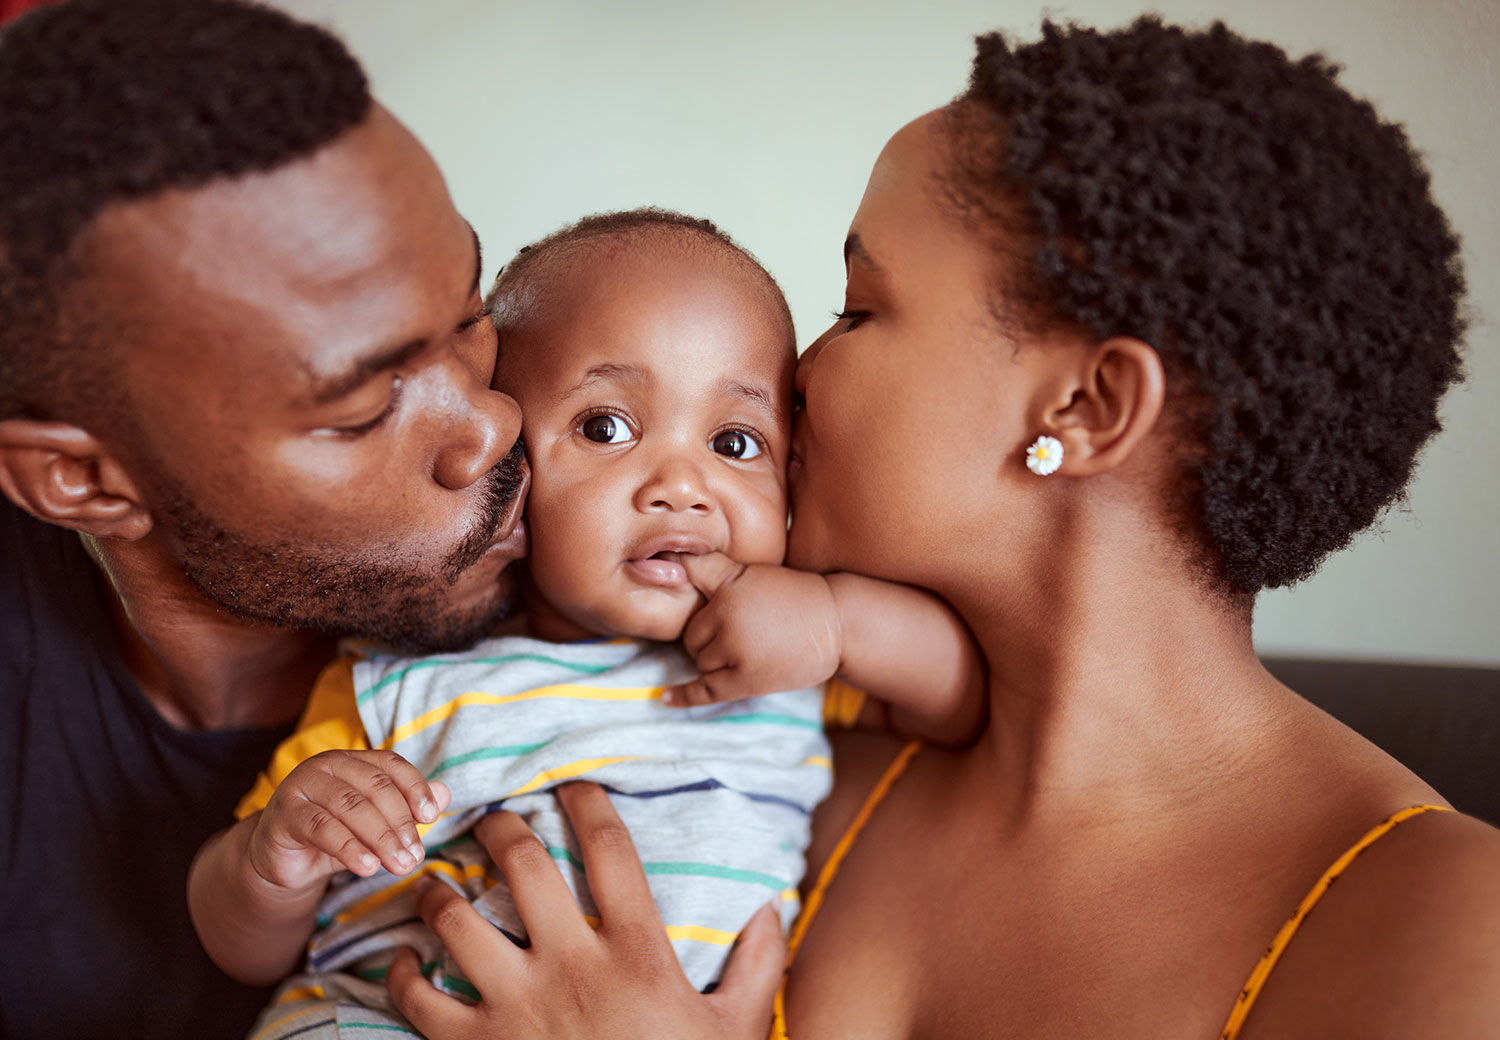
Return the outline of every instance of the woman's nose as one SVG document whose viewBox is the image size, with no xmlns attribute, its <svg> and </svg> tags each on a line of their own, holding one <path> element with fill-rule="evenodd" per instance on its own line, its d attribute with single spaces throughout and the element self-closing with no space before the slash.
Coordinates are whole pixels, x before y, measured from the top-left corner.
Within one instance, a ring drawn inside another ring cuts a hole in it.
<svg viewBox="0 0 1500 1040">
<path fill-rule="evenodd" d="M 466 404 L 451 420 L 444 434 L 445 439 L 437 454 L 434 465 L 434 479 L 449 490 L 463 490 L 483 477 L 509 453 L 521 434 L 521 410 L 515 400 L 508 395 L 476 385 L 468 389 Z"/>
<path fill-rule="evenodd" d="M 827 332 L 807 347 L 798 360 L 794 378 L 794 388 L 799 397 L 804 396 L 811 369 L 818 355 L 826 344 L 828 336 Z"/>
<path fill-rule="evenodd" d="M 636 496 L 636 508 L 643 512 L 684 512 L 698 514 L 713 513 L 715 506 L 703 470 L 694 462 L 677 453 L 658 464 L 638 490 Z"/>
</svg>

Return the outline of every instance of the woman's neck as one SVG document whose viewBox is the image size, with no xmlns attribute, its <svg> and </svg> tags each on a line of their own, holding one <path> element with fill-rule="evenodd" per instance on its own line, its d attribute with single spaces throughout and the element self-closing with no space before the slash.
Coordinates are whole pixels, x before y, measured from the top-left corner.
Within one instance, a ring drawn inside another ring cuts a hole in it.
<svg viewBox="0 0 1500 1040">
<path fill-rule="evenodd" d="M 1243 766 L 1286 717 L 1295 699 L 1262 668 L 1253 650 L 1249 609 L 1230 603 L 1195 576 L 1187 564 L 1116 523 L 1113 530 L 1088 532 L 1004 587 L 990 574 L 947 596 L 980 640 L 990 671 L 990 723 L 981 745 L 993 754 L 997 781 L 1014 795 L 1020 812 L 1037 793 L 1087 793 L 1090 799 L 1190 799 L 1194 787 Z"/>
</svg>

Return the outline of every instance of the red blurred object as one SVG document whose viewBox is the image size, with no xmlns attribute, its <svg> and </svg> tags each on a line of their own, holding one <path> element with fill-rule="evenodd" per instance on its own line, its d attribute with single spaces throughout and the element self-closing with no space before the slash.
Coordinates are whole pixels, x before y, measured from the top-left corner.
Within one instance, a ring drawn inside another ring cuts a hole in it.
<svg viewBox="0 0 1500 1040">
<path fill-rule="evenodd" d="M 6 22 L 31 8 L 47 3 L 59 2 L 59 0 L 0 0 L 0 23 Z"/>
</svg>

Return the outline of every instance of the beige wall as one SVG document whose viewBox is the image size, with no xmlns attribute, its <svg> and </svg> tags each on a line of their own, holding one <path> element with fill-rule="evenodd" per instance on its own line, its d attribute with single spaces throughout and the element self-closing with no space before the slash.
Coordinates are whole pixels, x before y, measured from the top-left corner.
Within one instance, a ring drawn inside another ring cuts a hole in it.
<svg viewBox="0 0 1500 1040">
<path fill-rule="evenodd" d="M 366 63 L 378 95 L 429 145 L 486 245 L 487 278 L 518 246 L 586 212 L 655 203 L 713 218 L 757 253 L 785 287 L 804 343 L 818 333 L 841 302 L 840 244 L 872 161 L 886 138 L 904 121 L 951 98 L 964 85 L 973 33 L 994 28 L 1034 34 L 1041 8 L 1012 0 L 918 3 L 799 0 L 526 3 L 468 0 L 281 0 L 288 9 L 335 27 Z M 1299 589 L 1263 596 L 1255 629 L 1263 652 L 1500 663 L 1500 237 L 1500 147 L 1495 115 L 1500 112 L 1500 5 L 1491 0 L 1266 0 L 1172 0 L 1155 8 L 1171 19 L 1196 24 L 1222 17 L 1242 33 L 1273 39 L 1295 53 L 1320 48 L 1346 67 L 1345 82 L 1402 123 L 1429 159 L 1437 195 L 1465 239 L 1475 322 L 1468 349 L 1470 381 L 1445 404 L 1446 429 L 1425 454 L 1410 501 Z M 1048 7 L 1050 14 L 1108 26 L 1128 20 L 1143 9 L 1125 0 L 1076 0 Z"/>
</svg>

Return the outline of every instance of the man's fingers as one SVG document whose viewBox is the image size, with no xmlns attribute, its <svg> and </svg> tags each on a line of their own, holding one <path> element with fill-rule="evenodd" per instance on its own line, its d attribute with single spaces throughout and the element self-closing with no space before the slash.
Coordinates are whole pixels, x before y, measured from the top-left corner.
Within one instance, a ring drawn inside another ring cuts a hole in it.
<svg viewBox="0 0 1500 1040">
<path fill-rule="evenodd" d="M 389 967 L 386 979 L 387 989 L 398 1010 L 425 1036 L 465 1036 L 474 1013 L 472 1009 L 434 988 L 421 973 L 416 955 L 409 948 L 399 950 Z"/>
<path fill-rule="evenodd" d="M 718 987 L 708 1000 L 717 1005 L 722 1016 L 732 1022 L 745 1022 L 761 1014 L 753 1031 L 757 1037 L 769 1033 L 771 1006 L 783 973 L 786 957 L 786 943 L 775 904 L 768 903 L 752 917 L 740 934 Z"/>
<path fill-rule="evenodd" d="M 420 887 L 417 903 L 418 912 L 426 924 L 442 942 L 462 972 L 480 991 L 487 1003 L 494 1003 L 504 997 L 504 980 L 523 977 L 525 966 L 522 951 L 500 930 L 484 919 L 469 901 L 444 882 L 434 879 Z"/>
<path fill-rule="evenodd" d="M 587 869 L 590 888 L 604 928 L 611 931 L 634 930 L 640 934 L 657 936 L 670 957 L 670 948 L 638 854 L 629 833 L 603 789 L 593 783 L 573 783 L 557 788 L 557 795 L 577 838 Z"/>
<path fill-rule="evenodd" d="M 552 944 L 578 942 L 592 935 L 574 896 L 561 875 L 561 871 L 578 870 L 582 867 L 569 862 L 566 852 L 561 852 L 562 863 L 555 862 L 552 851 L 543 845 L 522 819 L 514 813 L 501 811 L 488 814 L 477 827 L 475 833 L 505 878 L 517 911 L 533 941 L 544 935 Z"/>
<path fill-rule="evenodd" d="M 699 592 L 709 599 L 726 583 L 744 571 L 745 565 L 738 563 L 721 553 L 713 552 L 704 554 L 673 554 L 684 568 L 690 581 Z"/>
</svg>

